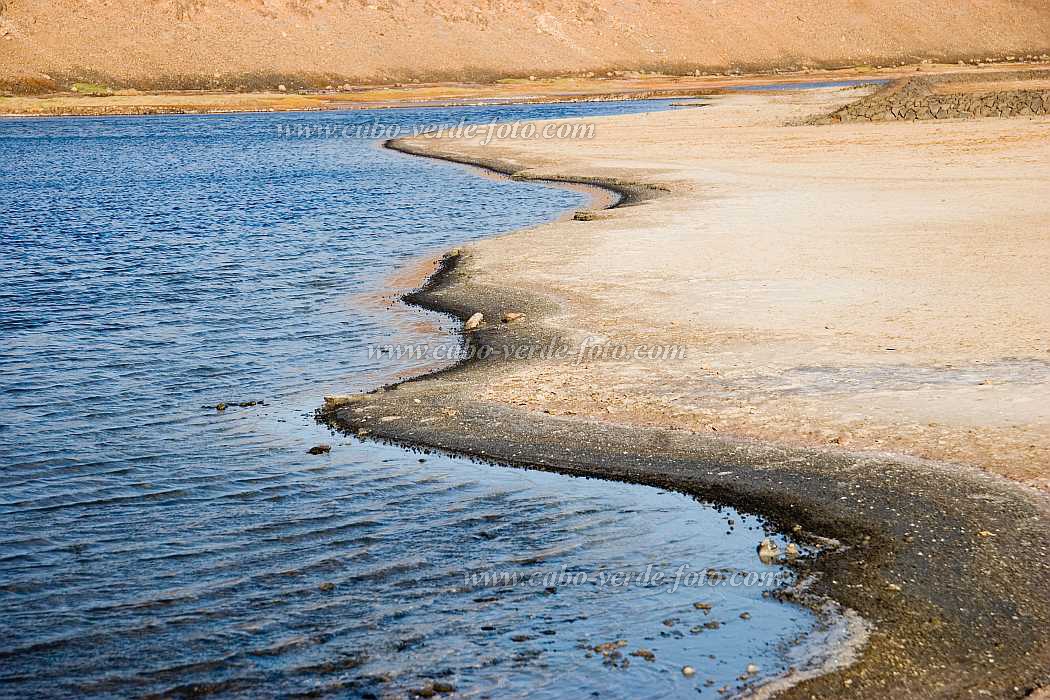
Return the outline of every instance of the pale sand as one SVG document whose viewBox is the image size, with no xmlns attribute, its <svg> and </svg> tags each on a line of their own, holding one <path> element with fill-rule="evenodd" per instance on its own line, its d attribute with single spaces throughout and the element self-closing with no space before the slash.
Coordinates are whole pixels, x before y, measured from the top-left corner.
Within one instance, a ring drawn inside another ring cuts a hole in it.
<svg viewBox="0 0 1050 700">
<path fill-rule="evenodd" d="M 598 222 L 563 221 L 471 245 L 470 275 L 478 284 L 533 291 L 560 301 L 560 314 L 544 321 L 579 339 L 592 335 L 607 343 L 686 346 L 686 359 L 658 361 L 520 362 L 503 364 L 498 377 L 476 391 L 480 401 L 635 425 L 650 425 L 835 449 L 888 451 L 978 466 L 1048 490 L 1050 481 L 1050 118 L 822 126 L 784 126 L 858 98 L 858 90 L 719 96 L 706 108 L 598 119 L 594 140 L 542 140 L 418 139 L 426 150 L 465 160 L 500 160 L 536 175 L 612 177 L 665 186 L 672 192 L 655 202 L 603 212 Z"/>
</svg>

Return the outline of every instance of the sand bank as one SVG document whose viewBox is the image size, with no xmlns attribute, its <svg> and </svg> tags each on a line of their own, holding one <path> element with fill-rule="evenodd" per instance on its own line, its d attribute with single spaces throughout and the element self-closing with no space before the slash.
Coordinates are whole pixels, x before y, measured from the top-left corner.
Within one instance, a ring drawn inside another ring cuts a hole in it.
<svg viewBox="0 0 1050 700">
<path fill-rule="evenodd" d="M 770 516 L 775 525 L 836 536 L 848 546 L 806 565 L 823 574 L 816 590 L 859 612 L 876 628 L 858 664 L 795 687 L 788 695 L 956 697 L 980 692 L 1019 697 L 1050 682 L 1050 595 L 1047 590 L 1050 519 L 1045 493 L 1050 442 L 1050 309 L 1048 305 L 1050 118 L 793 127 L 859 97 L 855 90 L 723 96 L 702 109 L 599 119 L 592 139 L 415 140 L 399 147 L 465 162 L 493 164 L 520 177 L 631 182 L 663 197 L 466 246 L 413 301 L 465 317 L 480 310 L 489 321 L 470 341 L 496 350 L 492 356 L 361 398 L 336 416 L 345 428 L 512 463 L 675 488 Z M 548 347 L 552 340 L 599 351 L 518 359 L 499 352 L 504 347 Z M 679 348 L 672 359 L 622 358 L 619 348 Z M 509 325 L 496 320 L 509 309 L 526 315 Z"/>
<path fill-rule="evenodd" d="M 30 95 L 3 92 L 0 83 L 0 116 L 90 116 L 347 110 L 514 103 L 543 103 L 665 98 L 687 98 L 755 84 L 879 79 L 892 80 L 906 76 L 951 74 L 963 69 L 956 64 L 921 64 L 878 68 L 810 69 L 736 75 L 666 75 L 634 73 L 599 77 L 566 76 L 531 79 L 505 79 L 482 83 L 461 82 L 370 84 L 296 88 L 293 80 L 276 78 L 268 89 L 243 87 L 239 89 L 159 90 L 120 89 L 110 84 L 81 84 L 79 93 L 59 90 L 57 84 L 47 91 Z M 1012 71 L 1047 65 L 1038 63 L 1005 63 L 998 68 Z M 287 82 L 284 92 L 276 89 L 281 82 Z"/>
</svg>

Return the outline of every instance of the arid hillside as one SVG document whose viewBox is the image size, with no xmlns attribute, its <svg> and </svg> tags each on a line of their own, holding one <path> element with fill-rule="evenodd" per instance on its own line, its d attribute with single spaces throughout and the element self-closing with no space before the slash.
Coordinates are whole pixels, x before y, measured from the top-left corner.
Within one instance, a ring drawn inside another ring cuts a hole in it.
<svg viewBox="0 0 1050 700">
<path fill-rule="evenodd" d="M 1039 0 L 0 0 L 0 80 L 7 89 L 62 87 L 76 80 L 100 80 L 123 87 L 266 87 L 281 82 L 292 86 L 353 82 L 401 82 L 438 79 L 467 80 L 621 70 L 658 70 L 678 73 L 861 64 L 1036 55 L 1050 51 L 1050 4 Z"/>
</svg>

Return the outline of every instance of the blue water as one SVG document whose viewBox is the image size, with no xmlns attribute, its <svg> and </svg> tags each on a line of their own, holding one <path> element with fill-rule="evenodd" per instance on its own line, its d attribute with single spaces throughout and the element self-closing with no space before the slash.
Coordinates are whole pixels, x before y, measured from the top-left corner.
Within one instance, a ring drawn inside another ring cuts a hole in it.
<svg viewBox="0 0 1050 700">
<path fill-rule="evenodd" d="M 389 278 L 408 262 L 467 240 L 549 220 L 587 202 L 583 192 L 481 177 L 469 169 L 392 153 L 369 139 L 287 137 L 277 126 L 366 123 L 375 113 L 335 113 L 0 121 L 0 620 L 0 696 L 400 696 L 438 681 L 467 696 L 693 696 L 730 686 L 750 662 L 762 667 L 754 681 L 782 672 L 792 660 L 788 641 L 813 625 L 811 614 L 763 596 L 769 585 L 684 587 L 637 583 L 621 586 L 546 580 L 549 571 L 638 574 L 650 565 L 667 576 L 677 569 L 781 572 L 758 563 L 753 551 L 762 529 L 758 520 L 653 489 L 495 467 L 332 436 L 310 417 L 322 394 L 362 389 L 417 369 L 366 356 L 370 342 L 429 342 L 452 326 L 440 318 L 382 303 Z M 621 113 L 662 108 L 668 103 L 627 103 L 386 111 L 381 119 L 406 128 L 441 122 Z M 489 570 L 541 575 L 535 585 L 484 585 L 468 575 Z M 627 644 L 603 655 L 592 647 L 622 638 Z M 333 443 L 331 455 L 306 454 L 318 442 Z M 626 655 L 641 648 L 655 652 L 655 660 Z M 679 672 L 686 663 L 698 669 L 691 679 Z"/>
</svg>

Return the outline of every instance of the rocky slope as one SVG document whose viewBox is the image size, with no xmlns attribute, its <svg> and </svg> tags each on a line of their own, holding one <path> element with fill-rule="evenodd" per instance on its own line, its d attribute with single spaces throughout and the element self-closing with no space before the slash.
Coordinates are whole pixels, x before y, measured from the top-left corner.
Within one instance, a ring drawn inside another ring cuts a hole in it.
<svg viewBox="0 0 1050 700">
<path fill-rule="evenodd" d="M 0 0 L 0 88 L 45 90 L 79 81 L 101 81 L 115 86 L 248 88 L 356 82 L 388 82 L 443 79 L 459 80 L 623 70 L 658 70 L 678 73 L 828 65 L 850 65 L 1048 53 L 1050 49 L 1050 7 L 1040 0 L 769 0 L 630 0 Z"/>
</svg>

